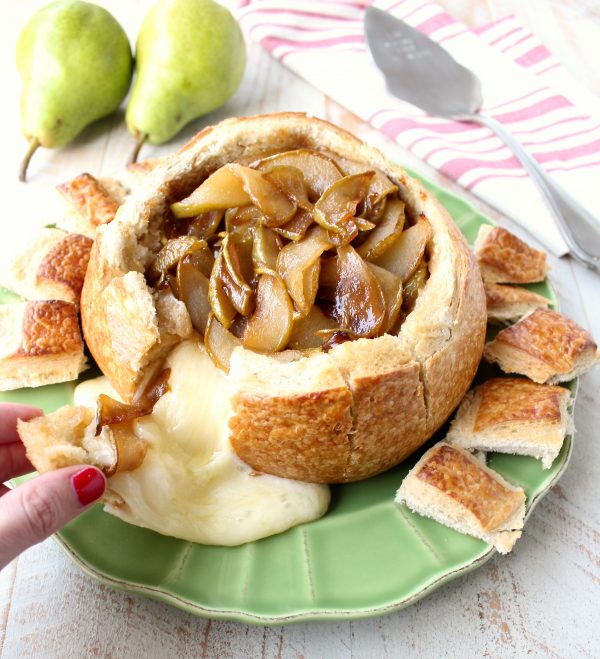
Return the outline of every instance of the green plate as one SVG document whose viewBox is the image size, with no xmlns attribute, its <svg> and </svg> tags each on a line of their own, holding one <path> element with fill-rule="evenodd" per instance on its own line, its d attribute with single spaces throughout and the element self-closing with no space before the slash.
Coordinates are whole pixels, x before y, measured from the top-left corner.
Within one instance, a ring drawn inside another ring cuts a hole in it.
<svg viewBox="0 0 600 659">
<path fill-rule="evenodd" d="M 367 481 L 332 488 L 332 504 L 324 518 L 263 540 L 236 547 L 219 547 L 196 545 L 124 523 L 96 506 L 63 529 L 56 537 L 61 546 L 78 565 L 104 584 L 164 601 L 201 616 L 263 624 L 279 624 L 302 620 L 350 619 L 378 615 L 406 607 L 448 581 L 485 563 L 496 551 L 483 542 L 458 533 L 393 504 L 394 495 L 403 478 L 419 456 L 415 455 L 397 468 Z M 569 436 L 550 470 L 542 470 L 540 461 L 522 456 L 489 455 L 490 466 L 526 490 L 528 515 L 565 469 L 571 453 L 572 440 Z M 424 182 L 449 211 L 469 242 L 473 241 L 481 224 L 490 222 L 465 201 L 430 183 Z M 0 400 L 20 401 L 38 405 L 48 412 L 72 401 L 73 382 L 0 394 Z M 531 288 L 556 302 L 550 287 L 545 282 Z"/>
</svg>

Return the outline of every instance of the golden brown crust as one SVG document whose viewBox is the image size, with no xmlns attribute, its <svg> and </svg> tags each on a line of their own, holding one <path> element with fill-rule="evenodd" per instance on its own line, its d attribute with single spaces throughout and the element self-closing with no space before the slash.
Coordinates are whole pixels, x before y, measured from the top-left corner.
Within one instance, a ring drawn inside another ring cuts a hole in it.
<svg viewBox="0 0 600 659">
<path fill-rule="evenodd" d="M 147 186 L 134 193 L 120 209 L 114 222 L 99 229 L 82 295 L 82 321 L 86 339 L 94 357 L 124 399 L 130 399 L 145 372 L 179 337 L 166 340 L 154 320 L 143 324 L 150 334 L 130 330 L 136 326 L 126 295 L 106 295 L 127 277 L 140 277 L 157 247 L 157 228 L 162 221 L 167 205 L 191 193 L 208 175 L 226 163 L 270 151 L 310 148 L 322 149 L 381 170 L 398 185 L 402 199 L 429 219 L 433 230 L 429 260 L 430 277 L 398 337 L 382 337 L 367 341 L 366 362 L 384 338 L 396 343 L 400 354 L 394 369 L 383 367 L 364 373 L 344 370 L 344 382 L 310 392 L 266 393 L 241 384 L 232 376 L 231 442 L 240 456 L 258 469 L 289 477 L 289 455 L 303 448 L 295 479 L 345 481 L 369 476 L 366 466 L 379 472 L 422 444 L 444 421 L 467 390 L 480 359 L 485 329 L 485 299 L 479 274 L 462 236 L 447 214 L 420 185 L 399 168 L 390 164 L 380 153 L 327 122 L 290 112 L 274 115 L 227 120 L 216 126 L 207 128 L 152 174 L 153 192 Z M 331 447 L 339 461 L 336 465 L 316 453 L 317 434 Z M 136 295 L 147 299 L 153 296 L 140 280 Z M 116 346 L 130 350 L 128 363 L 116 355 Z M 390 418 L 389 395 L 397 398 L 399 407 Z M 393 428 L 397 446 L 387 433 L 395 423 L 401 424 L 402 431 Z M 135 337 L 134 346 L 120 346 L 128 337 Z M 331 410 L 321 405 L 326 400 Z"/>
<path fill-rule="evenodd" d="M 163 163 L 164 159 L 160 158 L 149 158 L 144 160 L 128 164 L 127 169 L 128 171 L 133 177 L 136 182 L 140 183 L 153 171 Z"/>
<path fill-rule="evenodd" d="M 85 222 L 94 228 L 112 221 L 117 211 L 119 204 L 107 190 L 105 186 L 93 176 L 87 173 L 82 173 L 73 179 L 56 187 L 72 205 Z"/>
<path fill-rule="evenodd" d="M 499 283 L 529 283 L 543 281 L 547 272 L 546 254 L 531 247 L 504 228 L 482 225 L 475 243 L 475 253 L 483 278 L 486 282 Z"/>
<path fill-rule="evenodd" d="M 550 303 L 548 299 L 523 287 L 512 285 L 506 285 L 484 282 L 484 286 L 488 316 L 488 321 L 492 322 L 505 323 L 516 320 L 537 308 L 548 307 Z"/>
<path fill-rule="evenodd" d="M 257 470 L 308 482 L 335 482 L 339 480 L 340 466 L 347 463 L 350 451 L 348 436 L 352 422 L 350 411 L 352 398 L 346 387 L 281 397 L 247 393 L 234 395 L 231 402 L 234 415 L 230 421 L 232 446 L 240 458 Z M 297 455 L 303 455 L 302 462 L 298 460 Z"/>
<path fill-rule="evenodd" d="M 83 343 L 79 329 L 76 306 L 72 303 L 58 300 L 8 304 L 0 306 L 0 389 L 4 390 L 41 385 L 72 380 L 85 368 L 86 362 L 83 350 Z"/>
<path fill-rule="evenodd" d="M 547 309 L 537 309 L 517 323 L 501 331 L 492 342 L 486 344 L 484 354 L 488 361 L 497 362 L 502 370 L 509 373 L 519 373 L 527 376 L 536 382 L 542 383 L 550 381 L 555 382 L 570 379 L 581 369 L 597 361 L 597 347 L 591 335 L 577 324 L 557 312 Z"/>
<path fill-rule="evenodd" d="M 428 457 L 415 474 L 418 479 L 434 487 L 458 503 L 475 516 L 485 532 L 496 528 L 523 503 L 523 494 L 506 487 L 487 470 L 480 467 L 477 461 L 461 450 L 441 442 L 429 452 Z"/>
<path fill-rule="evenodd" d="M 423 386 L 420 380 L 420 366 L 416 363 L 412 363 L 384 374 L 356 378 L 353 382 L 353 414 L 355 421 L 351 436 L 351 451 L 347 472 L 347 479 L 351 481 L 368 477 L 382 472 L 396 465 L 420 447 L 427 437 L 426 412 L 423 393 Z"/>
<path fill-rule="evenodd" d="M 43 228 L 29 238 L 26 243 L 17 248 L 12 259 L 1 268 L 0 275 L 0 283 L 25 299 L 34 300 L 55 299 L 78 303 L 89 257 L 92 242 L 90 238 L 79 234 L 69 233 L 53 228 Z"/>
<path fill-rule="evenodd" d="M 70 298 L 74 301 L 79 301 L 93 242 L 89 237 L 78 234 L 67 234 L 63 240 L 51 248 L 38 267 L 36 277 L 38 285 L 46 283 L 51 285 L 63 287 L 70 292 Z"/>
<path fill-rule="evenodd" d="M 83 349 L 75 305 L 67 302 L 56 300 L 32 302 L 27 304 L 23 320 L 22 331 L 22 343 L 16 355 L 21 356 L 37 356 L 52 355 L 79 351 Z"/>
<path fill-rule="evenodd" d="M 482 384 L 478 389 L 480 393 L 480 400 L 473 427 L 473 432 L 479 432 L 492 427 L 515 421 L 525 422 L 532 421 L 545 421 L 549 423 L 561 421 L 561 398 L 569 395 L 567 390 L 557 386 L 537 384 L 522 378 L 494 378 Z"/>
</svg>

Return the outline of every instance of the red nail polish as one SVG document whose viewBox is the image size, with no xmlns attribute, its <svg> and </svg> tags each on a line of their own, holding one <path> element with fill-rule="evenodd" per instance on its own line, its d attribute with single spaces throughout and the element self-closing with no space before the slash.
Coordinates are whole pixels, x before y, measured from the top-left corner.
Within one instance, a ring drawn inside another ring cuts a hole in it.
<svg viewBox="0 0 600 659">
<path fill-rule="evenodd" d="M 91 467 L 88 467 L 76 473 L 72 478 L 72 483 L 79 501 L 82 506 L 86 506 L 98 500 L 104 492 L 106 487 L 106 481 L 104 476 L 98 469 Z"/>
</svg>

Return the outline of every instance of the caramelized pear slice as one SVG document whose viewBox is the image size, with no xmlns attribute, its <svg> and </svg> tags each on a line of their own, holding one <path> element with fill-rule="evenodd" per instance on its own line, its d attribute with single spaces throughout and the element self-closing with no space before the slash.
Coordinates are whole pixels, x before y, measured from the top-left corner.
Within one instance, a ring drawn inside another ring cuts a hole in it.
<svg viewBox="0 0 600 659">
<path fill-rule="evenodd" d="M 417 223 L 402 232 L 392 245 L 378 258 L 372 261 L 377 265 L 399 276 L 404 284 L 415 271 L 424 256 L 425 249 L 432 235 L 431 225 L 425 216 L 421 214 Z"/>
<path fill-rule="evenodd" d="M 245 206 L 253 202 L 244 186 L 244 181 L 239 175 L 239 165 L 227 164 L 217 170 L 212 174 L 190 195 L 184 199 L 171 205 L 171 210 L 177 218 L 191 217 L 209 211 Z"/>
<path fill-rule="evenodd" d="M 223 239 L 221 251 L 222 256 L 221 267 L 221 281 L 229 299 L 235 310 L 244 316 L 248 316 L 252 312 L 254 304 L 254 292 L 247 280 L 253 277 L 252 252 L 246 249 L 234 238 L 234 234 L 226 234 Z"/>
<path fill-rule="evenodd" d="M 171 373 L 170 369 L 164 369 L 151 378 L 148 383 L 131 404 L 123 403 L 101 393 L 98 397 L 98 402 L 96 418 L 96 436 L 100 433 L 102 426 L 112 426 L 133 420 L 151 413 L 156 403 L 168 389 L 168 382 Z"/>
<path fill-rule="evenodd" d="M 223 218 L 223 213 L 221 209 L 200 214 L 192 219 L 188 226 L 186 233 L 205 240 L 211 237 L 217 230 Z"/>
<path fill-rule="evenodd" d="M 260 161 L 257 166 L 260 171 L 276 166 L 287 166 L 294 167 L 302 172 L 309 196 L 314 200 L 318 199 L 333 183 L 343 177 L 338 168 L 331 158 L 321 153 L 305 149 L 299 149 L 274 155 Z"/>
<path fill-rule="evenodd" d="M 267 352 L 276 352 L 285 348 L 291 334 L 293 323 L 293 306 L 282 279 L 274 270 L 261 270 L 257 289 L 256 310 L 248 322 L 243 342 L 245 347 L 256 350 Z"/>
<path fill-rule="evenodd" d="M 338 277 L 337 265 L 338 259 L 337 255 L 330 257 L 322 257 L 320 260 L 321 265 L 320 267 L 318 297 L 322 300 L 326 300 L 332 303 L 335 299 L 335 292 L 337 287 Z"/>
<path fill-rule="evenodd" d="M 277 186 L 285 195 L 296 203 L 298 207 L 308 211 L 312 210 L 312 203 L 309 202 L 306 185 L 302 171 L 295 167 L 287 165 L 278 165 L 262 170 L 266 177 L 276 184 Z"/>
<path fill-rule="evenodd" d="M 274 270 L 276 269 L 278 255 L 282 247 L 282 241 L 275 231 L 261 225 L 257 225 L 254 230 L 254 238 L 252 252 L 252 260 L 254 269 L 267 268 Z"/>
<path fill-rule="evenodd" d="M 211 311 L 211 305 L 209 297 L 209 279 L 192 263 L 190 259 L 185 258 L 179 261 L 177 269 L 177 287 L 179 299 L 184 303 L 189 314 L 192 324 L 197 331 L 201 334 L 205 332 L 209 314 Z"/>
<path fill-rule="evenodd" d="M 259 208 L 266 224 L 270 226 L 278 226 L 288 221 L 295 213 L 297 204 L 289 199 L 273 182 L 256 170 L 238 164 L 230 163 L 220 168 L 210 176 L 188 197 L 171 205 L 171 209 L 176 217 L 187 217 L 212 210 L 246 206 L 252 204 Z"/>
<path fill-rule="evenodd" d="M 229 370 L 231 355 L 236 348 L 242 345 L 242 341 L 226 329 L 217 319 L 213 314 L 210 313 L 204 337 L 204 343 L 209 355 L 216 366 L 227 373 Z"/>
<path fill-rule="evenodd" d="M 222 251 L 219 251 L 209 281 L 209 298 L 212 311 L 217 320 L 223 325 L 225 329 L 229 328 L 233 322 L 236 316 L 236 311 L 229 299 L 223 283 L 223 277 L 224 267 Z"/>
<path fill-rule="evenodd" d="M 371 337 L 377 334 L 385 318 L 385 299 L 377 278 L 351 246 L 347 245 L 337 248 L 338 255 L 337 266 L 338 279 L 335 295 L 335 300 L 332 306 L 332 316 L 337 320 L 340 330 L 348 332 L 356 337 Z"/>
<path fill-rule="evenodd" d="M 243 182 L 244 188 L 248 193 L 253 204 L 260 209 L 265 225 L 271 227 L 281 226 L 291 219 L 297 210 L 297 203 L 284 194 L 270 178 L 251 168 L 237 165 L 238 175 Z"/>
<path fill-rule="evenodd" d="M 148 268 L 148 277 L 151 282 L 159 282 L 163 280 L 169 270 L 174 267 L 185 254 L 194 249 L 207 248 L 206 242 L 193 236 L 182 236 L 182 237 L 170 239 L 155 257 Z"/>
<path fill-rule="evenodd" d="M 388 333 L 394 326 L 398 317 L 402 305 L 403 297 L 403 290 L 401 278 L 384 269 L 371 263 L 367 263 L 367 267 L 371 270 L 378 280 L 385 302 L 385 317 L 379 329 L 379 334 Z"/>
<path fill-rule="evenodd" d="M 365 211 L 367 214 L 382 200 L 388 195 L 396 192 L 398 188 L 389 178 L 379 170 L 375 170 L 375 175 L 371 181 L 368 191 L 365 198 L 366 206 Z M 370 169 L 367 165 L 340 157 L 335 157 L 336 162 L 341 171 L 346 175 L 360 174 Z"/>
<path fill-rule="evenodd" d="M 369 188 L 369 184 L 375 175 L 374 170 L 358 174 L 347 176 L 338 180 L 330 186 L 314 205 L 313 216 L 316 222 L 328 230 L 330 239 L 334 244 L 341 245 L 347 244 L 357 236 L 358 229 L 353 219 L 358 205 L 365 197 Z"/>
<path fill-rule="evenodd" d="M 404 288 L 404 298 L 403 309 L 408 313 L 413 310 L 420 291 L 425 284 L 427 277 L 427 266 L 422 258 L 418 266 L 405 283 Z"/>
<path fill-rule="evenodd" d="M 263 216 L 259 208 L 253 205 L 249 205 L 241 208 L 232 208 L 225 210 L 225 230 L 228 232 L 239 230 L 243 230 L 250 226 L 263 222 Z"/>
<path fill-rule="evenodd" d="M 404 202 L 397 199 L 392 199 L 388 201 L 382 218 L 379 223 L 368 235 L 366 239 L 357 249 L 358 254 L 365 260 L 374 260 L 381 256 L 399 237 L 403 229 L 405 219 L 404 208 Z"/>
<path fill-rule="evenodd" d="M 278 233 L 289 240 L 294 241 L 298 241 L 303 237 L 310 226 L 313 222 L 313 217 L 312 212 L 307 211 L 303 208 L 299 208 L 294 217 L 290 221 L 283 225 L 274 229 Z"/>
<path fill-rule="evenodd" d="M 337 323 L 322 312 L 320 308 L 313 305 L 308 314 L 295 320 L 287 346 L 287 348 L 301 350 L 305 349 L 320 348 L 323 342 L 323 338 L 317 333 L 326 330 L 336 331 L 337 327 Z"/>
<path fill-rule="evenodd" d="M 317 290 L 320 265 L 320 257 L 324 251 L 332 247 L 325 230 L 318 226 L 313 226 L 300 241 L 288 243 L 280 252 L 277 261 L 277 271 L 281 276 L 294 303 L 295 307 L 301 315 L 307 315 L 314 302 Z"/>
<path fill-rule="evenodd" d="M 206 278 L 210 278 L 215 261 L 214 257 L 210 249 L 207 245 L 205 245 L 193 249 L 187 252 L 180 261 L 191 264 L 199 270 Z"/>
</svg>

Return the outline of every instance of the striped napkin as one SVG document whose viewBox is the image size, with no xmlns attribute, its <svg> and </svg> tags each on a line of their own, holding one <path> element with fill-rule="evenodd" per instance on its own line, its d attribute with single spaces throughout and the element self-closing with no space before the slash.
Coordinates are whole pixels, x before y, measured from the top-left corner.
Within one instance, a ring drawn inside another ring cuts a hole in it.
<svg viewBox="0 0 600 659">
<path fill-rule="evenodd" d="M 363 30 L 364 11 L 369 2 L 346 0 L 243 0 L 237 16 L 244 31 L 293 71 L 419 157 L 521 224 L 553 253 L 560 256 L 568 251 L 537 189 L 509 149 L 486 127 L 430 116 L 390 95 L 365 45 Z M 555 179 L 600 219 L 600 105 L 568 73 L 534 35 L 520 25 L 514 17 L 507 17 L 472 31 L 433 2 L 425 0 L 384 0 L 373 3 L 423 32 L 445 47 L 453 57 L 478 75 L 483 83 L 484 104 L 482 110 L 508 128 Z"/>
</svg>

